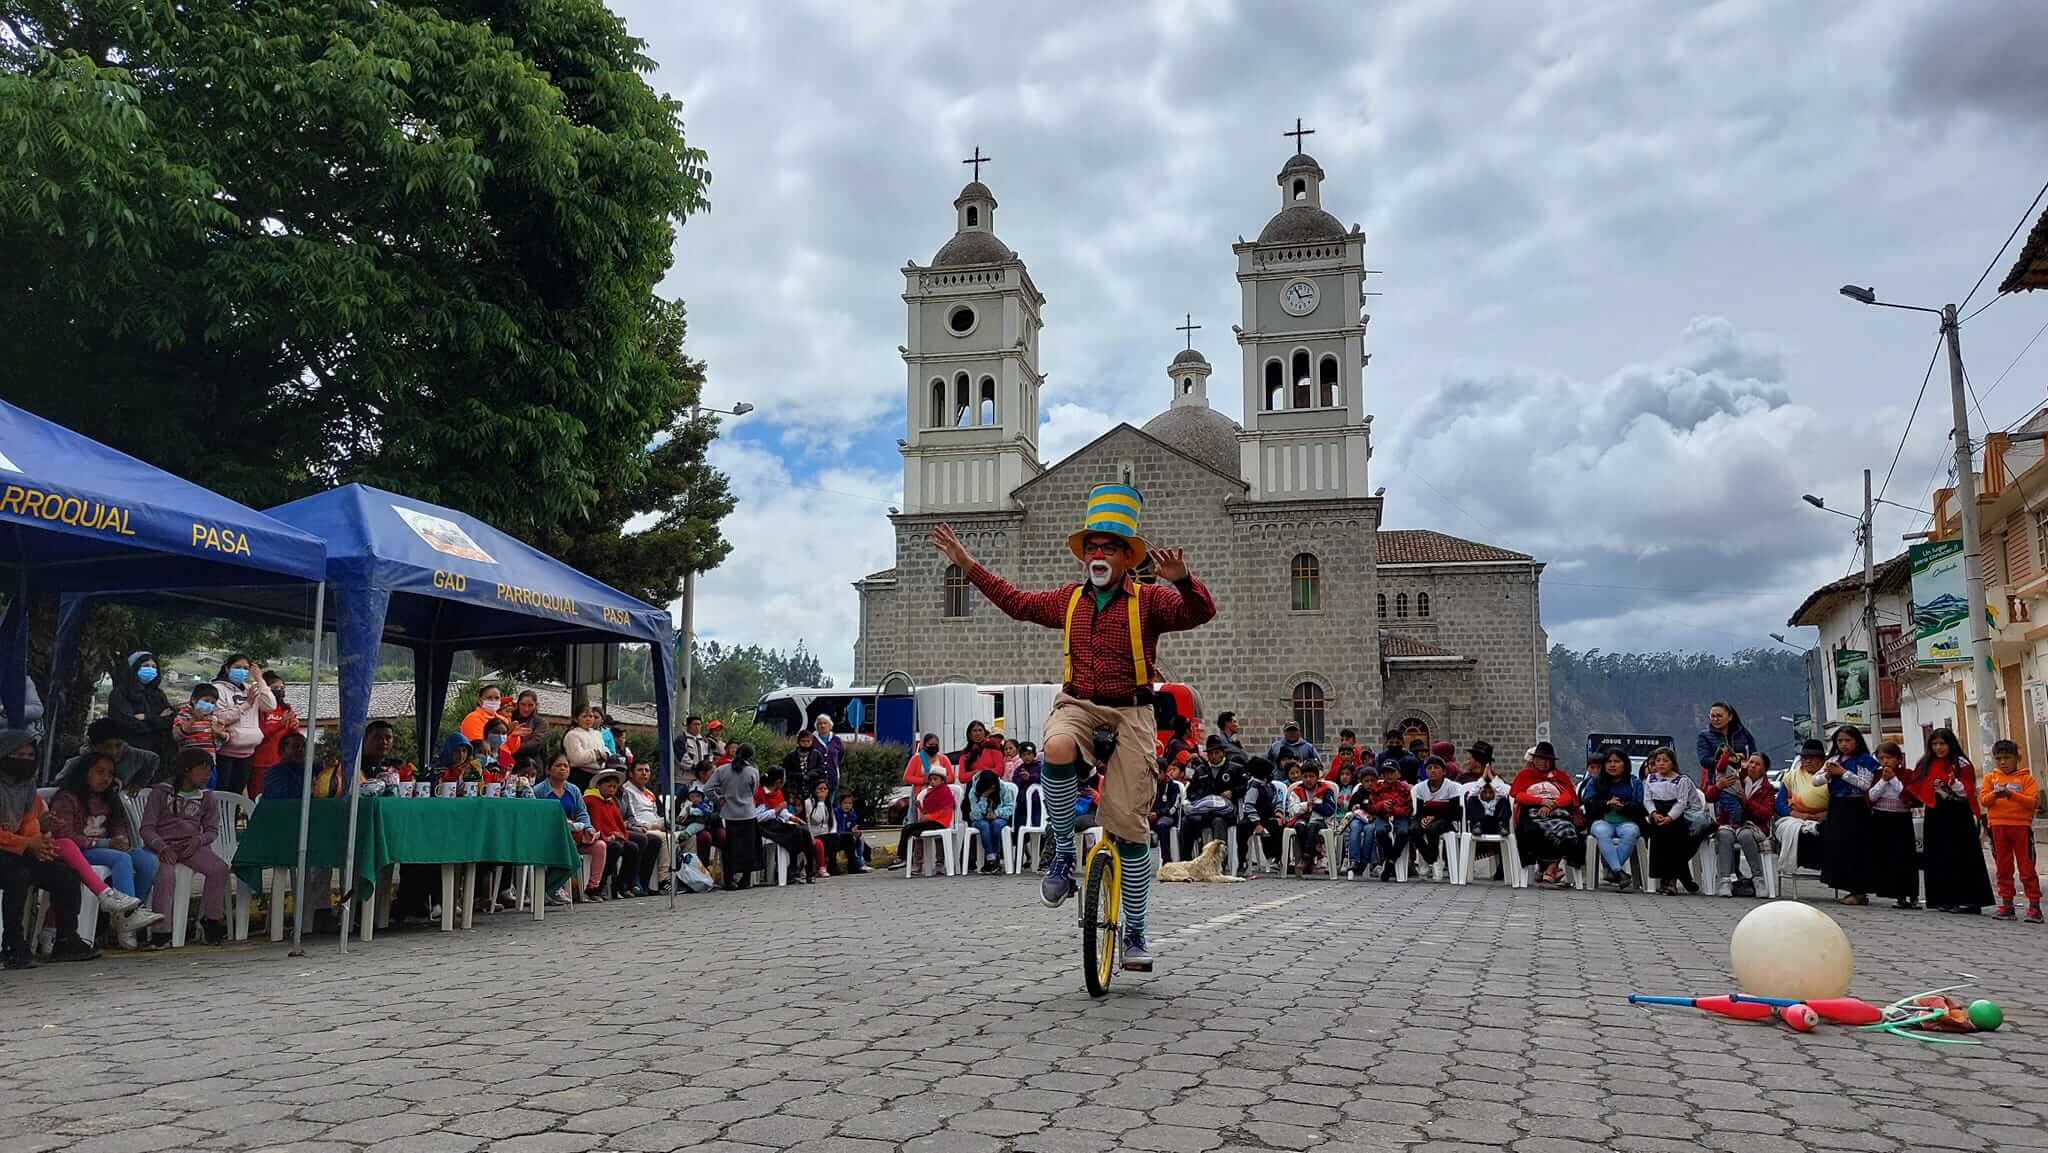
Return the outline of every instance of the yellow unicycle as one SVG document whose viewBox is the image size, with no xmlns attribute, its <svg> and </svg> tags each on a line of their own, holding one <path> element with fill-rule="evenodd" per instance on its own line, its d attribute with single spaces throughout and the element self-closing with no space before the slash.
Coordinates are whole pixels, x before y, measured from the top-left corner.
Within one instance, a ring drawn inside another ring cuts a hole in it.
<svg viewBox="0 0 2048 1153">
<path fill-rule="evenodd" d="M 1120 902 L 1122 866 L 1111 838 L 1105 835 L 1087 852 L 1080 904 L 1080 921 L 1084 978 L 1087 991 L 1093 997 L 1104 997 L 1117 970 L 1120 944 Z"/>
</svg>

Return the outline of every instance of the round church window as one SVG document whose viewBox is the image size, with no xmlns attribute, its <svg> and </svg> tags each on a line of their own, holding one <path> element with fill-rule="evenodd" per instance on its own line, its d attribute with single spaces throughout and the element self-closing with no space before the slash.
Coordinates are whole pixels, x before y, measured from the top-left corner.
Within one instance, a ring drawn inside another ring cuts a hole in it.
<svg viewBox="0 0 2048 1153">
<path fill-rule="evenodd" d="M 975 329 L 978 319 L 975 311 L 971 306 L 962 305 L 954 308 L 948 315 L 947 326 L 954 336 L 965 336 Z"/>
</svg>

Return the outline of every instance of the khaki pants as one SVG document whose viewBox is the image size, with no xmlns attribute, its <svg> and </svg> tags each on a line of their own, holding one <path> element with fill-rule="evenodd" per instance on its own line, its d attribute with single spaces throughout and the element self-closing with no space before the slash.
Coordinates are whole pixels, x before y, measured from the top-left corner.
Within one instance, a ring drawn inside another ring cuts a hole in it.
<svg viewBox="0 0 2048 1153">
<path fill-rule="evenodd" d="M 1094 731 L 1097 727 L 1112 726 L 1117 730 L 1117 748 L 1108 767 L 1098 766 L 1103 776 L 1099 808 L 1101 828 L 1121 840 L 1142 844 L 1149 843 L 1151 805 L 1155 794 L 1157 730 L 1154 711 L 1150 705 L 1111 709 L 1060 692 L 1044 724 L 1043 739 L 1048 745 L 1054 736 L 1067 736 L 1076 743 L 1082 760 L 1093 764 Z"/>
</svg>

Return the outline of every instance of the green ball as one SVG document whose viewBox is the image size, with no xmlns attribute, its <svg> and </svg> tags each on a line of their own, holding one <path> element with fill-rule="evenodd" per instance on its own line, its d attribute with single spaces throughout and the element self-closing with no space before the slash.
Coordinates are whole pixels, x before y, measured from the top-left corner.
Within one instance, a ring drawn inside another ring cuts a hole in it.
<svg viewBox="0 0 2048 1153">
<path fill-rule="evenodd" d="M 1995 1002 L 1985 999 L 1979 999 L 1971 1003 L 1967 1009 L 1968 1018 L 1972 1024 L 1981 1031 L 1995 1031 L 2003 1024 L 2003 1013 L 2001 1007 Z"/>
</svg>

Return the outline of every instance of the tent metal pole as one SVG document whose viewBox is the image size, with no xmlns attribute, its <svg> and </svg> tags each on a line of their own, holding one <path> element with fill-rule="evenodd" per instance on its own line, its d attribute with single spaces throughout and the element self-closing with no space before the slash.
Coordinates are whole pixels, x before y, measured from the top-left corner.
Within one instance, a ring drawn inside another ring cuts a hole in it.
<svg viewBox="0 0 2048 1153">
<path fill-rule="evenodd" d="M 316 585 L 316 599 L 313 614 L 311 672 L 308 690 L 308 719 L 309 736 L 304 757 L 294 887 L 294 919 L 292 947 L 288 955 L 296 957 L 304 956 L 303 935 L 306 918 L 306 891 L 310 813 L 312 805 L 315 750 L 318 735 L 321 653 L 324 624 L 325 581 Z M 273 908 L 268 912 L 271 917 L 282 916 L 282 909 Z"/>
</svg>

